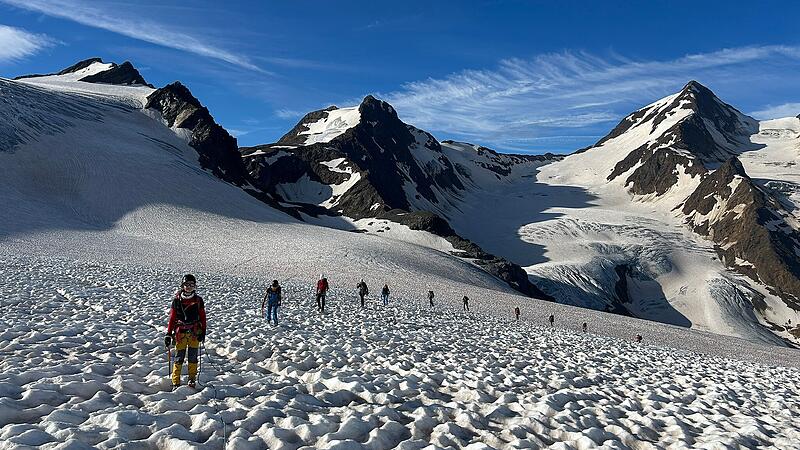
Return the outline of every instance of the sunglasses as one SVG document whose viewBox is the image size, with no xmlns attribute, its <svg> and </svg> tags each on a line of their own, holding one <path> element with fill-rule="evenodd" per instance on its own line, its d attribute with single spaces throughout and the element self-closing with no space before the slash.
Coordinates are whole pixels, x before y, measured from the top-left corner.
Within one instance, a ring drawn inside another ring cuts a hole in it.
<svg viewBox="0 0 800 450">
<path fill-rule="evenodd" d="M 187 287 L 196 287 L 196 283 L 192 282 L 187 282 L 182 284 L 184 285 L 182 286 Z"/>
</svg>

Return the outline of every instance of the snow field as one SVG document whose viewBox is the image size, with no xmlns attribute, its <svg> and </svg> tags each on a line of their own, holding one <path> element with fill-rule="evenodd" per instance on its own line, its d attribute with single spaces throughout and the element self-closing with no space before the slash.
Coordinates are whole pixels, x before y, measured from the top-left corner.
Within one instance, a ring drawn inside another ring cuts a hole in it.
<svg viewBox="0 0 800 450">
<path fill-rule="evenodd" d="M 183 387 L 170 392 L 163 338 L 168 306 L 180 274 L 167 271 L 50 259 L 6 258 L 0 261 L 0 308 L 0 448 L 223 448 L 407 448 L 638 448 L 795 448 L 800 440 L 800 401 L 797 369 L 768 366 L 631 343 L 607 337 L 465 313 L 439 304 L 432 312 L 419 300 L 392 297 L 388 309 L 379 305 L 374 291 L 367 309 L 361 310 L 351 289 L 331 291 L 326 315 L 315 313 L 311 287 L 287 282 L 279 327 L 268 326 L 259 316 L 261 289 L 269 280 L 197 273 L 209 316 L 209 331 L 199 390 Z"/>
</svg>

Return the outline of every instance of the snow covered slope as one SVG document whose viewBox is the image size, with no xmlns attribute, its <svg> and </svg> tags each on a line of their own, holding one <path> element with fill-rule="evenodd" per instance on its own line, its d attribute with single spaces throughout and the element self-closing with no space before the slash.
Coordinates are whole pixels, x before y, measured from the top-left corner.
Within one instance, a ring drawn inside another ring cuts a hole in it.
<svg viewBox="0 0 800 450">
<path fill-rule="evenodd" d="M 656 102 L 624 118 L 612 132 L 593 147 L 542 168 L 538 178 L 541 193 L 570 189 L 586 200 L 569 208 L 549 200 L 551 219 L 544 217 L 519 229 L 524 240 L 542 246 L 542 258 L 526 266 L 529 273 L 542 279 L 541 286 L 549 294 L 574 304 L 586 303 L 655 320 L 759 340 L 774 340 L 772 334 L 797 341 L 800 309 L 796 300 L 798 281 L 796 219 L 760 185 L 782 184 L 788 170 L 773 170 L 794 135 L 789 131 L 759 132 L 758 123 L 727 105 L 698 83 L 692 81 L 679 93 Z M 760 160 L 762 182 L 751 181 L 736 156 L 749 163 Z"/>
<path fill-rule="evenodd" d="M 725 188 L 710 181 L 711 173 L 731 158 L 774 152 L 775 145 L 765 146 L 758 138 L 797 139 L 792 131 L 758 133 L 759 124 L 715 96 L 710 90 L 693 80 L 679 92 L 634 111 L 593 147 L 564 158 L 503 155 L 475 145 L 453 142 L 439 143 L 433 136 L 400 121 L 391 105 L 368 96 L 357 109 L 338 110 L 334 107 L 310 113 L 276 144 L 241 149 L 258 187 L 305 211 L 306 221 L 319 214 L 341 214 L 347 225 L 374 234 L 386 232 L 391 222 L 447 238 L 457 251 L 464 239 L 480 251 L 511 262 L 490 272 L 496 275 L 511 270 L 515 276 L 505 278 L 515 288 L 526 283 L 525 267 L 538 297 L 545 293 L 559 302 L 774 343 L 800 336 L 797 296 L 800 292 L 800 270 L 793 249 L 798 238 L 785 232 L 796 228 L 791 206 L 783 207 L 746 175 L 742 187 L 753 195 L 728 199 Z M 311 125 L 324 139 L 307 143 Z M 791 124 L 781 122 L 782 130 L 790 130 Z M 743 217 L 743 202 L 751 205 Z M 421 210 L 429 213 L 419 220 Z"/>
<path fill-rule="evenodd" d="M 457 448 L 480 449 L 523 448 L 795 448 L 800 436 L 800 396 L 796 352 L 741 344 L 742 356 L 796 366 L 781 367 L 669 349 L 651 344 L 664 335 L 628 328 L 646 334 L 643 344 L 594 334 L 605 321 L 590 320 L 589 334 L 561 328 L 547 326 L 490 317 L 485 313 L 498 305 L 492 299 L 473 297 L 478 313 L 465 313 L 445 304 L 429 310 L 420 297 L 393 296 L 387 308 L 370 299 L 368 309 L 360 309 L 351 290 L 336 288 L 330 293 L 327 314 L 313 313 L 311 285 L 289 281 L 278 327 L 266 326 L 257 308 L 264 279 L 199 273 L 199 288 L 206 301 L 210 327 L 202 359 L 198 390 L 183 386 L 171 392 L 163 334 L 169 295 L 177 277 L 170 271 L 53 259 L 5 258 L 0 261 L 0 300 L 4 311 L 0 323 L 0 448 L 161 448 L 256 449 L 271 448 L 386 449 Z M 696 344 L 699 334 L 681 330 L 672 337 Z M 708 339 L 702 350 L 716 352 L 725 344 Z"/>
<path fill-rule="evenodd" d="M 551 155 L 539 156 L 502 155 L 483 147 L 450 142 L 440 143 L 431 135 L 401 121 L 392 105 L 368 95 L 358 107 L 339 109 L 332 107 L 310 113 L 276 143 L 241 149 L 253 186 L 278 200 L 278 204 L 309 222 L 368 232 L 383 233 L 392 226 L 381 226 L 377 232 L 375 223 L 392 224 L 396 228 L 433 234 L 423 240 L 434 242 L 437 236 L 446 239 L 453 248 L 453 253 L 476 264 L 501 279 L 520 292 L 539 298 L 547 297 L 530 282 L 520 267 L 485 251 L 457 234 L 449 223 L 449 217 L 458 215 L 471 191 L 508 184 L 510 179 L 531 173 L 532 168 L 557 158 Z M 398 238 L 415 242 L 420 233 L 393 233 Z"/>
<path fill-rule="evenodd" d="M 341 272 L 344 280 L 375 273 L 377 279 L 391 276 L 423 283 L 439 279 L 508 292 L 508 286 L 465 262 L 423 247 L 305 224 L 267 205 L 241 188 L 249 185 L 220 180 L 232 172 L 222 164 L 205 164 L 228 135 L 216 131 L 207 110 L 181 94 L 181 85 L 158 89 L 79 82 L 38 84 L 44 77 L 16 81 L 0 79 L 0 207 L 5 213 L 0 219 L 0 241 L 6 253 L 58 254 L 138 264 L 163 264 L 172 267 L 237 267 L 252 263 L 269 276 L 300 274 L 307 280 L 341 267 L 343 259 L 353 259 Z M 142 103 L 142 89 L 151 90 Z M 155 101 L 158 110 L 144 107 Z M 231 151 L 238 155 L 234 139 Z"/>
<path fill-rule="evenodd" d="M 754 343 L 763 329 L 753 322 L 753 336 L 729 326 L 749 341 L 522 297 L 497 278 L 447 253 L 454 241 L 418 234 L 412 228 L 377 231 L 395 225 L 372 223 L 375 235 L 335 230 L 344 218 L 327 216 L 330 227 L 315 226 L 267 205 L 249 178 L 236 179 L 223 151 L 231 143 L 203 107 L 177 84 L 161 88 L 68 81 L 39 83 L 36 78 L 0 83 L 0 231 L 0 448 L 301 448 L 423 448 L 427 446 L 478 448 L 627 448 L 736 446 L 790 448 L 798 439 L 797 351 Z M 485 228 L 486 236 L 531 219 L 557 220 L 554 207 L 581 210 L 596 223 L 623 224 L 616 229 L 586 227 L 586 235 L 554 234 L 548 246 L 583 244 L 634 240 L 640 233 L 606 204 L 575 196 L 583 189 L 540 180 L 545 168 L 464 144 L 444 143 L 440 150 L 465 188 L 460 208 L 482 198 L 491 201 L 470 209 L 448 209 L 450 222 L 464 227 L 471 215 L 477 224 L 504 223 L 507 228 Z M 209 311 L 209 327 L 200 390 L 168 390 L 163 336 L 168 304 L 181 273 L 196 272 Z M 256 312 L 264 284 L 277 277 L 287 289 L 280 328 L 267 328 Z M 383 309 L 371 297 L 368 309 L 356 309 L 352 290 L 363 277 L 374 291 L 385 282 L 392 288 L 392 305 Z M 314 315 L 311 286 L 321 272 L 332 282 L 329 315 Z M 327 157 L 322 165 L 347 180 L 357 171 L 343 161 Z M 641 210 L 642 229 L 667 231 Z M 428 288 L 437 293 L 434 310 L 419 305 Z M 417 211 L 406 214 L 443 228 L 448 224 Z M 461 313 L 458 300 L 469 294 L 473 313 Z M 551 312 L 557 318 L 554 328 L 539 326 Z M 516 306 L 523 310 L 521 323 L 509 322 Z M 672 232 L 697 237 L 679 223 Z M 636 333 L 645 337 L 642 345 L 632 344 Z M 575 332 L 587 321 L 590 334 Z M 516 208 L 494 217 L 500 206 Z M 702 247 L 695 257 L 709 262 Z M 346 137 L 358 125 L 327 143 Z M 630 255 L 646 253 L 631 246 Z M 698 243 L 687 238 L 687 250 Z"/>
</svg>

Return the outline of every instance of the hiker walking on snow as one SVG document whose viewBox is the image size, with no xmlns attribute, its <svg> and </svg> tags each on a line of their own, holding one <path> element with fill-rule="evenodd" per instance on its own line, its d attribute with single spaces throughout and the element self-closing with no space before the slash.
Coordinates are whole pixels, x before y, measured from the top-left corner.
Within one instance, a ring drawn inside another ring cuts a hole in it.
<svg viewBox="0 0 800 450">
<path fill-rule="evenodd" d="M 319 312 L 324 312 L 326 298 L 326 294 L 329 288 L 327 279 L 324 275 L 317 281 L 316 292 L 316 305 Z"/>
<path fill-rule="evenodd" d="M 273 280 L 272 285 L 268 288 L 262 301 L 262 317 L 265 304 L 267 305 L 267 312 L 266 316 L 269 324 L 274 319 L 274 325 L 278 326 L 278 318 L 277 316 L 278 308 L 281 304 L 282 297 L 281 288 L 277 280 Z"/>
<path fill-rule="evenodd" d="M 429 290 L 428 293 L 428 298 L 431 309 L 432 308 L 434 307 L 434 301 L 433 303 L 434 296 L 434 292 L 431 290 Z"/>
<path fill-rule="evenodd" d="M 588 326 L 586 322 L 583 322 L 582 327 L 582 331 L 585 333 L 587 333 L 588 330 Z"/>
<path fill-rule="evenodd" d="M 551 314 L 548 319 L 551 327 L 555 326 L 554 325 L 554 314 Z"/>
<path fill-rule="evenodd" d="M 514 312 L 516 321 L 519 321 L 520 315 L 520 309 L 517 305 L 517 307 L 515 307 Z"/>
<path fill-rule="evenodd" d="M 360 304 L 362 308 L 365 306 L 365 296 L 368 295 L 368 288 L 364 280 L 362 278 L 361 281 L 357 284 L 356 288 L 357 288 L 360 299 Z"/>
<path fill-rule="evenodd" d="M 381 292 L 381 296 L 383 303 L 384 307 L 388 305 L 388 299 L 390 292 L 389 287 L 388 289 L 388 284 L 385 284 Z"/>
<path fill-rule="evenodd" d="M 191 273 L 183 276 L 180 290 L 175 294 L 171 305 L 165 340 L 165 347 L 175 344 L 176 354 L 173 369 L 171 376 L 173 387 L 179 386 L 183 363 L 188 351 L 188 386 L 195 387 L 198 369 L 198 356 L 200 343 L 204 341 L 206 333 L 206 316 L 203 299 L 196 292 L 196 279 Z"/>
<path fill-rule="evenodd" d="M 462 300 L 463 302 L 463 307 L 465 311 L 469 312 L 469 300 L 468 296 L 465 295 Z"/>
</svg>

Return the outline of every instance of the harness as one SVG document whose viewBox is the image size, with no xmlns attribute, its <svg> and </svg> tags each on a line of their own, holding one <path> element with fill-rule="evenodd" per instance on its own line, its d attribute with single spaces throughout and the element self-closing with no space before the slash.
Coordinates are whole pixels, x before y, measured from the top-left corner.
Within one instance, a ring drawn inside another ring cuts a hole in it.
<svg viewBox="0 0 800 450">
<path fill-rule="evenodd" d="M 190 333 L 196 336 L 199 335 L 200 323 L 199 311 L 196 319 L 189 321 L 187 317 L 186 309 L 180 296 L 178 293 L 175 300 L 180 308 L 180 314 L 176 321 L 175 332 L 177 336 L 182 333 Z M 195 301 L 192 305 L 199 306 L 199 301 Z"/>
</svg>

